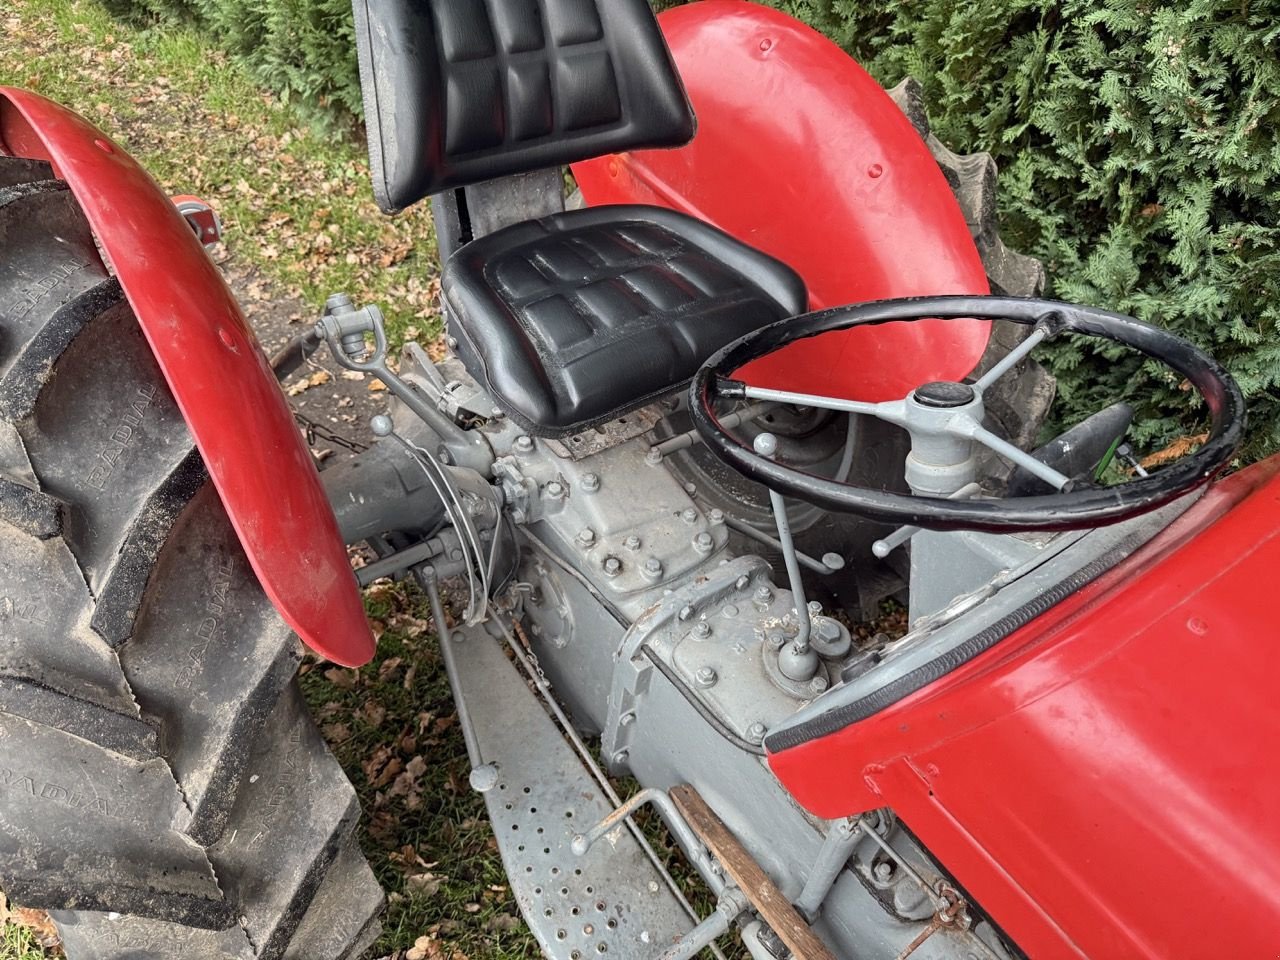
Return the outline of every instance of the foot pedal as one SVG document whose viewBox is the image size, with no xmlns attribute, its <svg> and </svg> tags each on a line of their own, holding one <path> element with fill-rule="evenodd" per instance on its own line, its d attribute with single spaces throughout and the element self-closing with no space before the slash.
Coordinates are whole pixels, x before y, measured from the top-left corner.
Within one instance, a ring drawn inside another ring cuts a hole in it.
<svg viewBox="0 0 1280 960">
<path fill-rule="evenodd" d="M 558 729 L 503 648 L 481 628 L 454 630 L 446 662 L 451 662 L 455 697 L 474 733 L 474 753 L 497 772 L 484 794 L 492 825 L 514 894 L 528 925 L 546 955 L 555 960 L 600 960 L 604 957 L 653 960 L 690 930 L 691 920 L 632 834 L 623 828 L 579 857 L 570 850 L 573 837 L 613 812 L 611 803 Z"/>
</svg>

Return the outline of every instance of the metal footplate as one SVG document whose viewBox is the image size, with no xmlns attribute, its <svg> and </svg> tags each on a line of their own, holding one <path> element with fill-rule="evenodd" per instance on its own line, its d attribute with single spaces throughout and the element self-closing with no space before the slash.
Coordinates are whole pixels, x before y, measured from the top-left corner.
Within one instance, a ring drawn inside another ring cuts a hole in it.
<svg viewBox="0 0 1280 960">
<path fill-rule="evenodd" d="M 545 954 L 556 960 L 598 960 L 605 956 L 637 960 L 653 960 L 690 930 L 691 919 L 632 834 L 621 828 L 580 856 L 570 849 L 574 836 L 612 813 L 613 806 L 563 736 L 502 646 L 481 627 L 453 629 L 443 651 L 464 728 L 469 727 L 468 747 L 473 765 L 473 785 L 484 793 L 490 819 L 514 894 L 525 919 Z"/>
</svg>

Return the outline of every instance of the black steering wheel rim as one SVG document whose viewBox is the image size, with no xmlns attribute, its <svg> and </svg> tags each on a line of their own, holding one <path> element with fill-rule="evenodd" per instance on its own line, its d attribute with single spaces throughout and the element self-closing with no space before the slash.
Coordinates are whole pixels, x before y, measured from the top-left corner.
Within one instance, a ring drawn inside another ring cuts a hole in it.
<svg viewBox="0 0 1280 960">
<path fill-rule="evenodd" d="M 1115 523 L 1156 509 L 1208 482 L 1229 464 L 1245 429 L 1245 400 L 1236 382 L 1218 362 L 1175 334 L 1119 313 L 1049 300 L 978 296 L 939 296 L 890 300 L 833 308 L 779 321 L 751 333 L 717 351 L 698 371 L 691 384 L 690 407 L 695 427 L 712 452 L 731 467 L 779 493 L 831 511 L 853 513 L 878 521 L 937 530 L 970 529 L 997 532 L 1070 530 Z M 853 486 L 803 472 L 758 455 L 721 426 L 715 411 L 715 398 L 741 395 L 742 385 L 729 377 L 733 371 L 790 343 L 838 330 L 901 321 L 968 319 L 975 317 L 1008 320 L 1032 326 L 1046 325 L 1051 335 L 1064 332 L 1095 336 L 1125 344 L 1179 372 L 1199 392 L 1211 417 L 1208 440 L 1194 453 L 1147 476 L 1117 486 L 1001 500 L 945 500 Z"/>
</svg>

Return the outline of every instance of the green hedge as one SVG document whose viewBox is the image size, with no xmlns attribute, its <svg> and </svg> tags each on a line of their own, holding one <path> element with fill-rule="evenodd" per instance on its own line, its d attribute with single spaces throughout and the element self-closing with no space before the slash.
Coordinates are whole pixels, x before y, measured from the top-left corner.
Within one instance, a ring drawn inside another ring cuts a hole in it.
<svg viewBox="0 0 1280 960">
<path fill-rule="evenodd" d="M 1233 371 L 1250 399 L 1251 427 L 1246 455 L 1251 459 L 1280 450 L 1280 140 L 1280 4 L 1272 0 L 973 0 L 906 0 L 880 5 L 844 0 L 787 0 L 779 4 L 821 29 L 856 55 L 885 84 L 911 73 L 924 87 L 936 133 L 956 150 L 990 150 L 1001 164 L 1002 231 L 1016 246 L 1045 260 L 1055 297 L 1110 307 L 1171 328 L 1209 349 Z M 1185 412 L 1188 396 L 1182 382 L 1154 365 L 1138 363 L 1122 351 L 1076 344 L 1054 353 L 1063 415 L 1072 419 L 1124 395 L 1141 400 L 1140 440 L 1159 445 L 1199 428 Z"/>
<path fill-rule="evenodd" d="M 265 87 L 278 93 L 287 102 L 294 102 L 309 120 L 326 125 L 347 126 L 362 113 L 351 5 L 351 0 L 101 0 L 113 14 L 163 27 L 164 22 L 177 21 L 197 24 L 248 69 Z"/>
<path fill-rule="evenodd" d="M 956 150 L 990 150 L 1001 164 L 1001 204 L 1006 239 L 1046 261 L 1054 296 L 1103 305 L 1170 327 L 1213 351 L 1234 372 L 1251 400 L 1251 427 L 1246 455 L 1251 459 L 1280 449 L 1280 139 L 1280 0 L 973 0 L 959 5 L 952 0 L 771 0 L 838 41 L 888 86 L 911 74 L 923 84 L 936 133 Z M 328 113 L 360 111 L 348 0 L 109 0 L 148 17 L 192 17 L 215 33 L 270 87 Z M 1187 415 L 1189 393 L 1177 378 L 1116 350 L 1079 343 L 1058 348 L 1051 361 L 1060 383 L 1060 413 L 1068 422 L 1123 395 L 1140 403 L 1139 442 L 1150 448 L 1200 430 L 1198 415 Z"/>
</svg>

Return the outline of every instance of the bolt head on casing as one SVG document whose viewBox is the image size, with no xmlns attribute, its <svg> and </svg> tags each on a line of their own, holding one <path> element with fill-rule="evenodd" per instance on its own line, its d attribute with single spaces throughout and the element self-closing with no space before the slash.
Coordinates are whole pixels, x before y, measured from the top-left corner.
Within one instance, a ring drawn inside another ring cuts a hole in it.
<svg viewBox="0 0 1280 960">
<path fill-rule="evenodd" d="M 714 548 L 714 540 L 711 534 L 706 532 L 701 532 L 695 536 L 693 543 L 695 550 L 702 554 L 709 554 Z"/>
<path fill-rule="evenodd" d="M 544 488 L 545 495 L 551 499 L 560 499 L 564 497 L 565 491 L 564 485 L 557 481 L 549 481 Z"/>
<path fill-rule="evenodd" d="M 750 724 L 746 732 L 746 738 L 750 743 L 758 744 L 763 741 L 766 731 L 765 725 L 761 721 L 757 721 Z"/>
<path fill-rule="evenodd" d="M 847 656 L 852 646 L 852 639 L 847 628 L 831 617 L 816 615 L 811 618 L 812 627 L 810 641 L 812 647 L 823 657 L 839 660 Z"/>
<path fill-rule="evenodd" d="M 712 633 L 712 629 L 709 623 L 705 621 L 700 621 L 694 625 L 692 632 L 693 636 L 698 639 L 706 639 L 710 637 Z"/>
<path fill-rule="evenodd" d="M 579 532 L 577 539 L 580 544 L 587 546 L 594 544 L 596 537 L 595 531 L 591 527 L 586 527 Z"/>
<path fill-rule="evenodd" d="M 642 569 L 643 576 L 651 581 L 659 579 L 663 573 L 663 566 L 660 560 L 651 557 L 644 562 Z"/>
<path fill-rule="evenodd" d="M 587 473 L 582 478 L 581 484 L 584 491 L 589 492 L 595 492 L 599 490 L 600 486 L 600 477 L 594 473 Z"/>
<path fill-rule="evenodd" d="M 695 681 L 700 687 L 707 688 L 714 686 L 718 679 L 716 671 L 711 666 L 705 666 L 699 668 L 696 672 L 695 677 Z"/>
<path fill-rule="evenodd" d="M 696 523 L 698 519 L 698 515 L 696 510 L 692 508 L 687 508 L 681 512 L 681 519 L 688 524 L 692 524 Z"/>
<path fill-rule="evenodd" d="M 622 567 L 621 561 L 616 557 L 611 556 L 604 559 L 602 564 L 605 575 L 609 577 L 614 577 L 621 573 Z"/>
<path fill-rule="evenodd" d="M 639 550 L 642 544 L 639 536 L 633 535 L 629 535 L 624 539 L 623 544 L 624 548 L 630 551 L 635 551 Z"/>
<path fill-rule="evenodd" d="M 533 451 L 534 447 L 534 442 L 532 438 L 526 435 L 520 435 L 514 442 L 513 447 L 517 453 L 528 453 Z"/>
<path fill-rule="evenodd" d="M 774 595 L 771 589 L 767 586 L 761 585 L 756 590 L 753 597 L 756 602 L 762 604 L 768 604 L 772 602 Z"/>
</svg>

